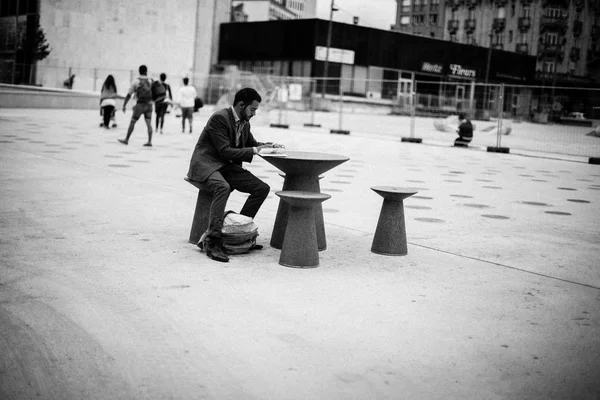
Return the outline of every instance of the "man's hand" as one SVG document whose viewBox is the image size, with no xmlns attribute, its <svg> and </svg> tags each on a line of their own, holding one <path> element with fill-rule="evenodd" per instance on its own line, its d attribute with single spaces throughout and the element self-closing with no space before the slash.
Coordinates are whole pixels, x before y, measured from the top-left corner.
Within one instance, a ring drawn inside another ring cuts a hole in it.
<svg viewBox="0 0 600 400">
<path fill-rule="evenodd" d="M 271 142 L 267 142 L 264 146 L 266 148 L 285 148 L 285 146 L 284 145 Z"/>
</svg>

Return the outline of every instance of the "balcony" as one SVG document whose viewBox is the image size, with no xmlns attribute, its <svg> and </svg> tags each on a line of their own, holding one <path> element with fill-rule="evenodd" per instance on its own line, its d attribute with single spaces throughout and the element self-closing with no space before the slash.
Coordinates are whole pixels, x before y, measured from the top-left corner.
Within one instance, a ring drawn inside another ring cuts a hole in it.
<svg viewBox="0 0 600 400">
<path fill-rule="evenodd" d="M 572 62 L 578 62 L 580 59 L 580 48 L 573 47 L 570 51 L 569 58 Z"/>
<path fill-rule="evenodd" d="M 474 19 L 467 19 L 465 20 L 464 21 L 464 30 L 468 33 L 472 33 L 475 31 L 476 27 L 476 20 Z"/>
<path fill-rule="evenodd" d="M 538 53 L 538 57 L 544 59 L 556 60 L 561 61 L 564 59 L 564 45 L 554 44 L 545 44 L 541 43 L 539 47 Z"/>
<path fill-rule="evenodd" d="M 543 0 L 542 5 L 545 8 L 551 6 L 557 6 L 561 7 L 568 8 L 570 4 L 569 5 L 570 0 Z"/>
<path fill-rule="evenodd" d="M 585 4 L 585 1 L 583 0 L 574 0 L 574 4 L 576 11 L 580 11 L 584 8 Z"/>
<path fill-rule="evenodd" d="M 455 34 L 458 31 L 459 27 L 459 20 L 455 20 L 448 20 L 447 28 L 449 33 L 451 34 Z"/>
<path fill-rule="evenodd" d="M 508 2 L 508 0 L 494 0 L 493 2 L 496 7 L 505 7 Z"/>
<path fill-rule="evenodd" d="M 568 26 L 568 16 L 564 15 L 560 17 L 552 17 L 542 16 L 540 23 L 540 32 L 543 33 L 547 31 L 554 31 L 558 32 L 563 35 L 566 33 Z"/>
<path fill-rule="evenodd" d="M 518 20 L 518 27 L 519 31 L 523 33 L 528 31 L 530 29 L 531 25 L 531 21 L 530 17 L 520 17 Z"/>
<path fill-rule="evenodd" d="M 506 26 L 506 19 L 504 18 L 494 18 L 492 28 L 495 33 L 500 33 L 504 31 Z"/>
<path fill-rule="evenodd" d="M 446 6 L 454 10 L 458 9 L 462 4 L 463 6 L 463 0 L 446 0 Z"/>
<path fill-rule="evenodd" d="M 516 45 L 516 49 L 515 50 L 517 53 L 528 54 L 528 44 L 526 43 L 520 43 Z"/>
<path fill-rule="evenodd" d="M 578 37 L 582 34 L 583 28 L 583 22 L 581 21 L 574 21 L 573 30 L 573 35 L 574 37 Z"/>
<path fill-rule="evenodd" d="M 466 0 L 466 6 L 470 9 L 471 9 L 475 8 L 480 5 L 480 0 Z"/>
</svg>

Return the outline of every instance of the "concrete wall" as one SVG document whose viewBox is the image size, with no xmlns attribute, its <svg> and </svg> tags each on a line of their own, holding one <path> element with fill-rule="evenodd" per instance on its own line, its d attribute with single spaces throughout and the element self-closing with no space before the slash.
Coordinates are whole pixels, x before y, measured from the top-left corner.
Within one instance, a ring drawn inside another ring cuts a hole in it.
<svg viewBox="0 0 600 400">
<path fill-rule="evenodd" d="M 128 81 L 132 70 L 135 77 L 139 64 L 147 64 L 150 76 L 157 76 L 161 71 L 173 76 L 191 75 L 194 64 L 194 50 L 196 30 L 197 8 L 203 3 L 212 3 L 216 0 L 180 0 L 176 1 L 142 0 L 119 1 L 115 0 L 40 0 L 40 22 L 52 50 L 50 56 L 39 63 L 37 84 L 50 87 L 62 87 L 63 80 L 67 78 L 70 66 L 76 75 L 76 87 L 94 88 L 93 79 L 102 81 L 109 72 L 123 77 L 122 82 Z M 204 19 L 213 20 L 212 15 L 203 14 L 199 25 L 208 25 Z M 101 76 L 94 76 L 93 68 L 102 68 Z"/>
<path fill-rule="evenodd" d="M 50 108 L 55 109 L 99 109 L 100 93 L 60 89 L 52 89 L 29 86 L 0 84 L 0 108 L 37 108 L 46 109 Z M 122 99 L 117 99 L 117 109 L 122 108 Z"/>
</svg>

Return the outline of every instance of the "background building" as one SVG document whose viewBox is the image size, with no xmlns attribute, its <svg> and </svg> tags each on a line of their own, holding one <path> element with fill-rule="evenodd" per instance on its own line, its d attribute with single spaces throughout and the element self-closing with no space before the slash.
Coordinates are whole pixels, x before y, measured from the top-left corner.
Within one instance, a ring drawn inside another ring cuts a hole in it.
<svg viewBox="0 0 600 400">
<path fill-rule="evenodd" d="M 596 0 L 397 0 L 396 24 L 392 28 L 397 31 L 439 37 L 445 40 L 487 47 L 536 56 L 537 60 L 536 71 L 537 82 L 549 85 L 563 85 L 584 84 L 600 78 L 600 1 Z"/>
<path fill-rule="evenodd" d="M 120 92 L 124 91 L 134 77 L 140 64 L 146 64 L 152 77 L 164 71 L 171 77 L 185 77 L 198 78 L 208 75 L 217 58 L 219 24 L 230 19 L 230 0 L 182 0 L 175 2 L 166 2 L 143 0 L 118 1 L 114 0 L 2 0 L 0 4 L 0 75 L 2 82 L 34 84 L 52 87 L 61 87 L 64 80 L 75 74 L 74 89 L 98 90 L 108 74 L 115 75 Z M 50 54 L 39 62 L 25 52 L 23 43 L 35 39 L 37 21 L 50 47 Z M 201 86 L 203 82 L 199 81 L 195 85 Z"/>
<path fill-rule="evenodd" d="M 246 22 L 276 20 L 316 18 L 316 0 L 232 0 L 232 22 Z"/>
</svg>

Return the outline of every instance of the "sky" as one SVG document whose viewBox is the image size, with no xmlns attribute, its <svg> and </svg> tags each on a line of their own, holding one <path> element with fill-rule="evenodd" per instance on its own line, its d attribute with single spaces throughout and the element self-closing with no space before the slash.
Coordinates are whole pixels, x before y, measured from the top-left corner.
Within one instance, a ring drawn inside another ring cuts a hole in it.
<svg viewBox="0 0 600 400">
<path fill-rule="evenodd" d="M 334 13 L 333 20 L 338 22 L 353 23 L 353 16 L 359 16 L 359 25 L 380 29 L 389 30 L 391 25 L 395 24 L 396 6 L 396 0 L 335 0 L 334 3 L 339 10 Z M 328 20 L 331 0 L 317 0 L 317 18 Z"/>
</svg>

